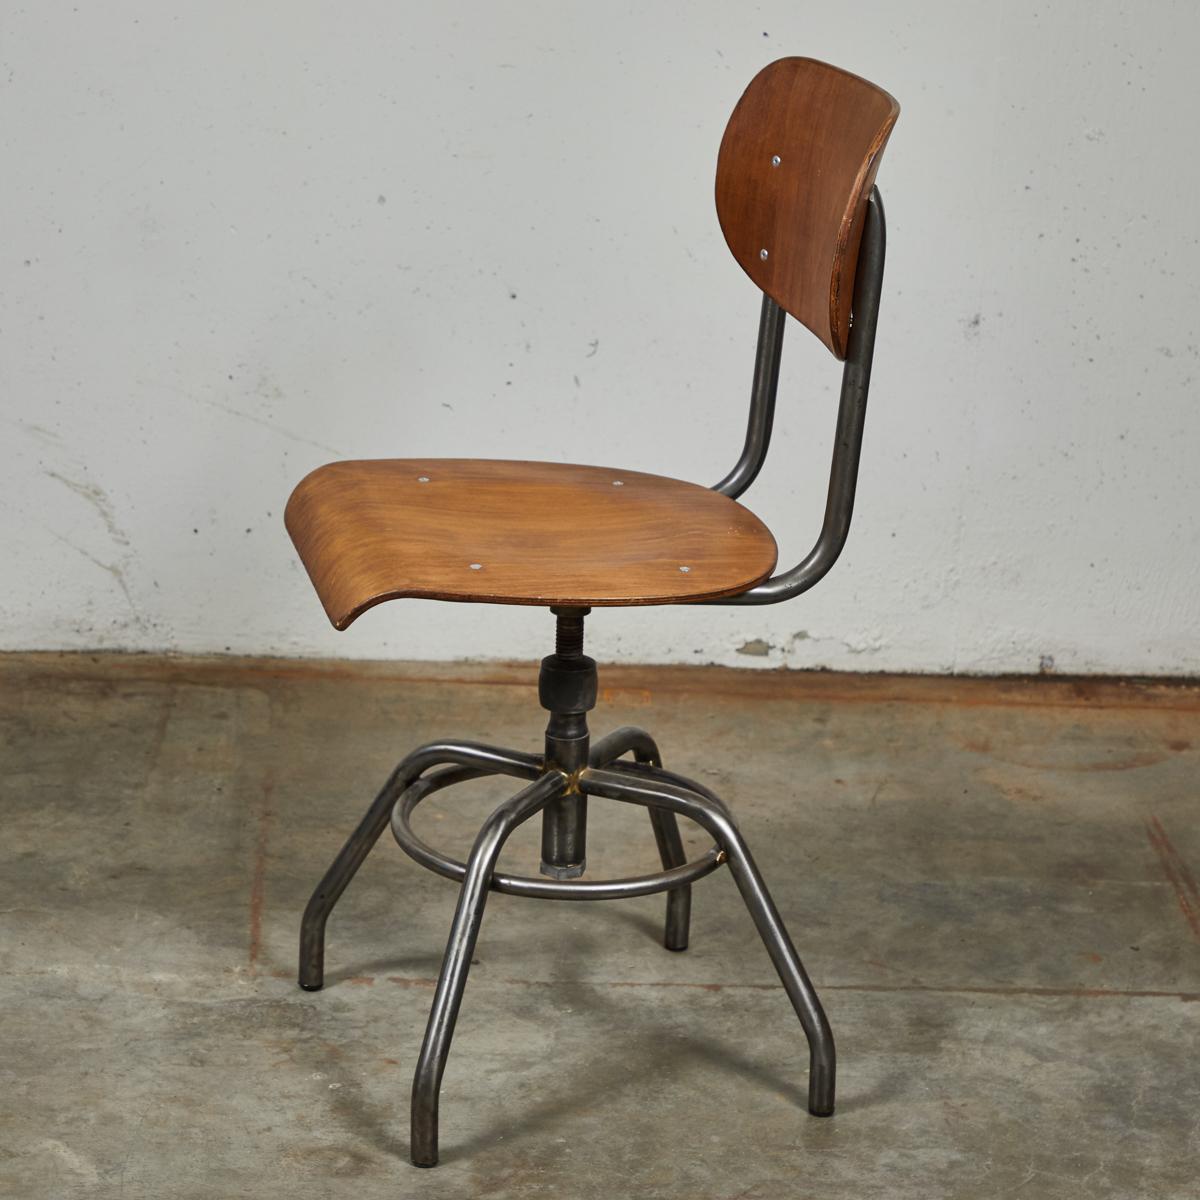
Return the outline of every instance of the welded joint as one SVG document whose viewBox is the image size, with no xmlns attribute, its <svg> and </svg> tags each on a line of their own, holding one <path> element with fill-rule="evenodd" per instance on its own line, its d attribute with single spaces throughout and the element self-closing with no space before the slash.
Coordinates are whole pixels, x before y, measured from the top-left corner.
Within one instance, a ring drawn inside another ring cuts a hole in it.
<svg viewBox="0 0 1200 1200">
<path fill-rule="evenodd" d="M 562 795 L 577 794 L 581 791 L 579 782 L 584 766 L 568 772 L 554 763 L 547 763 L 543 760 L 542 770 L 538 778 L 544 778 L 549 775 L 557 775 L 563 780 L 564 788 Z"/>
</svg>

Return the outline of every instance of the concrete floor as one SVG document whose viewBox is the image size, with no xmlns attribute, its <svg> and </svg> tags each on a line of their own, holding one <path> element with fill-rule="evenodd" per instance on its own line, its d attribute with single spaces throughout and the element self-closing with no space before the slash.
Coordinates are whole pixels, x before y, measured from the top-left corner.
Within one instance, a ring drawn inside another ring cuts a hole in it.
<svg viewBox="0 0 1200 1200">
<path fill-rule="evenodd" d="M 442 1094 L 442 1167 L 418 1172 L 406 1163 L 409 1083 L 456 894 L 452 884 L 422 872 L 387 839 L 370 858 L 330 923 L 328 988 L 306 995 L 293 982 L 297 922 L 308 893 L 396 759 L 412 744 L 453 733 L 536 750 L 543 722 L 528 667 L 445 667 L 12 654 L 0 660 L 3 768 L 0 1195 L 37 1198 L 418 1197 L 712 1198 L 1195 1197 L 1200 1189 L 1200 779 L 1200 691 L 1186 687 L 869 678 L 699 669 L 604 669 L 595 731 L 634 721 L 657 733 L 670 767 L 694 774 L 730 798 L 828 1010 L 840 1046 L 839 1115 L 827 1122 L 805 1116 L 806 1044 L 726 871 L 696 885 L 692 949 L 676 956 L 658 946 L 662 899 L 571 906 L 493 897 Z M 596 802 L 589 851 L 597 873 L 637 873 L 657 866 L 648 822 L 638 810 Z M 441 793 L 416 818 L 428 837 L 461 854 L 503 782 Z M 512 870 L 534 867 L 537 831 L 522 829 L 505 860 Z"/>
</svg>

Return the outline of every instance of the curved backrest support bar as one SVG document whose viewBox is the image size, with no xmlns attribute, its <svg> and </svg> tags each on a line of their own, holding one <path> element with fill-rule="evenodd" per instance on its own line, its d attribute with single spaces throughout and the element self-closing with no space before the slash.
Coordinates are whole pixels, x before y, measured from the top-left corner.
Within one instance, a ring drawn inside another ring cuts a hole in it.
<svg viewBox="0 0 1200 1200">
<path fill-rule="evenodd" d="M 771 604 L 793 598 L 815 585 L 835 563 L 845 545 L 852 518 L 883 277 L 886 235 L 883 207 L 878 188 L 871 189 L 857 264 L 850 331 L 844 368 L 826 508 L 821 532 L 811 551 L 797 566 L 739 595 L 708 602 L 737 605 Z M 748 487 L 761 466 L 769 442 L 782 337 L 782 312 L 777 331 L 768 319 L 767 300 L 764 304 L 747 443 L 737 465 L 716 489 L 735 496 Z M 770 377 L 760 392 L 760 374 Z"/>
<path fill-rule="evenodd" d="M 756 478 L 767 455 L 773 424 L 786 313 L 770 296 L 763 293 L 749 416 L 745 443 L 739 460 L 728 474 L 711 489 L 735 498 L 742 494 Z"/>
</svg>

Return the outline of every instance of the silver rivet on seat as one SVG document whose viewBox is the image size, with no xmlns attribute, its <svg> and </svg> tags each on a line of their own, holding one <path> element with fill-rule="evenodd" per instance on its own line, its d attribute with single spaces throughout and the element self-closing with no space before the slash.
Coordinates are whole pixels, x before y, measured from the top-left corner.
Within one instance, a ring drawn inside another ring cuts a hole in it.
<svg viewBox="0 0 1200 1200">
<path fill-rule="evenodd" d="M 781 163 L 781 157 L 778 155 L 774 155 L 771 160 L 772 167 L 778 167 Z"/>
<path fill-rule="evenodd" d="M 612 486 L 616 487 L 620 487 L 624 486 L 624 482 L 621 480 L 612 480 Z"/>
<path fill-rule="evenodd" d="M 426 483 L 430 482 L 430 477 L 425 475 L 417 476 L 417 481 L 420 483 Z"/>
<path fill-rule="evenodd" d="M 760 259 L 764 260 L 768 259 L 769 255 L 768 250 L 764 248 L 760 250 Z"/>
<path fill-rule="evenodd" d="M 690 573 L 691 567 L 686 565 L 682 565 L 678 568 L 681 573 Z"/>
<path fill-rule="evenodd" d="M 470 563 L 469 566 L 471 570 L 482 570 L 482 563 Z"/>
</svg>

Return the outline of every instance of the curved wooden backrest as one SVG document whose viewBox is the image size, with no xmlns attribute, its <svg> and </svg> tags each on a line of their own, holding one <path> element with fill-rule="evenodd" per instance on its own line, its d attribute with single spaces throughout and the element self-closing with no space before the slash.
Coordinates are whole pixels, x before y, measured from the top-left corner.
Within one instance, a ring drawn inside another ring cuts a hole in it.
<svg viewBox="0 0 1200 1200">
<path fill-rule="evenodd" d="M 752 80 L 731 116 L 720 147 L 716 183 L 717 215 L 731 251 L 752 280 L 784 309 L 816 334 L 840 360 L 846 356 L 852 294 L 867 198 L 873 185 L 881 154 L 900 109 L 891 95 L 857 76 L 812 59 L 793 57 L 771 63 Z"/>
</svg>

